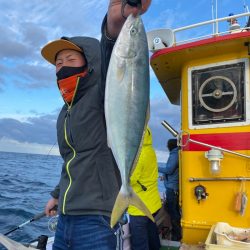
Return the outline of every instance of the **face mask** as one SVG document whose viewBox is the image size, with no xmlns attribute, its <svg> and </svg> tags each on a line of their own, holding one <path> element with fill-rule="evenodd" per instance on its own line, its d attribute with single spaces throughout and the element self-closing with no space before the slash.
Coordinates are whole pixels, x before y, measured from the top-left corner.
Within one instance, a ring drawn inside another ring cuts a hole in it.
<svg viewBox="0 0 250 250">
<path fill-rule="evenodd" d="M 87 71 L 86 70 L 83 72 L 79 73 L 69 76 L 71 77 L 64 78 L 60 80 L 56 81 L 58 82 L 58 86 L 60 91 L 63 98 L 67 103 L 71 103 L 72 100 L 75 92 L 75 89 L 77 85 L 78 79 L 79 77 L 83 77 L 87 75 Z M 67 67 L 70 68 L 74 68 L 72 67 Z M 57 72 L 59 73 L 61 70 Z M 71 72 L 72 74 L 72 71 Z"/>
<path fill-rule="evenodd" d="M 64 66 L 56 73 L 57 79 L 58 81 L 69 77 L 83 72 L 86 70 L 86 66 L 78 67 L 72 67 Z"/>
</svg>

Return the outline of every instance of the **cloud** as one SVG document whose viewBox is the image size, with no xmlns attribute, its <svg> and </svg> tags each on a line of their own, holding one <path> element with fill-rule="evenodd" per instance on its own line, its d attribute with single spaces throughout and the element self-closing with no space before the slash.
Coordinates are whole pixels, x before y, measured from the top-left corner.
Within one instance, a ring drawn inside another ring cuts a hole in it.
<svg viewBox="0 0 250 250">
<path fill-rule="evenodd" d="M 45 62 L 40 53 L 41 48 L 49 41 L 65 36 L 85 35 L 89 36 L 100 37 L 100 30 L 101 22 L 107 8 L 108 2 L 103 0 L 79 1 L 73 3 L 69 0 L 61 1 L 59 5 L 57 1 L 44 0 L 42 1 L 37 0 L 33 1 L 28 1 L 12 0 L 1 2 L 0 14 L 1 18 L 0 31 L 1 36 L 0 45 L 0 56 L 2 59 L 2 66 L 0 65 L 1 78 L 0 91 L 4 91 L 3 85 L 7 86 L 11 84 L 23 89 L 32 89 L 46 88 L 54 85 L 54 74 L 50 74 L 51 67 Z"/>
<path fill-rule="evenodd" d="M 54 144 L 55 145 L 42 144 L 38 143 L 34 143 L 22 142 L 4 137 L 2 138 L 0 138 L 0 151 L 7 152 L 29 153 L 34 154 L 57 155 L 59 155 L 59 153 L 58 146 Z"/>
<path fill-rule="evenodd" d="M 6 68 L 1 62 L 0 65 L 0 94 L 2 92 L 5 84 L 4 83 L 3 75 L 6 69 Z"/>
<path fill-rule="evenodd" d="M 21 28 L 20 26 L 22 32 L 23 40 L 32 47 L 34 48 L 41 46 L 41 44 L 46 43 L 47 41 L 47 36 L 44 29 L 37 24 L 32 23 L 28 22 L 24 22 L 23 24 L 22 22 Z"/>
<path fill-rule="evenodd" d="M 165 149 L 165 151 L 156 150 L 157 160 L 158 163 L 166 163 L 169 155 L 169 151 L 168 153 Z"/>
<path fill-rule="evenodd" d="M 25 149 L 22 149 L 22 152 L 27 150 L 28 148 L 32 148 L 31 145 L 41 144 L 41 149 L 46 146 L 47 149 L 56 143 L 56 122 L 59 109 L 52 114 L 38 114 L 35 110 L 31 110 L 35 117 L 26 117 L 26 119 L 18 120 L 14 118 L 0 118 L 0 150 L 4 148 L 2 143 L 8 141 L 8 145 L 14 145 L 12 146 L 14 151 L 21 147 L 22 144 Z M 166 147 L 166 143 L 168 139 L 173 137 L 161 124 L 161 120 L 165 120 L 178 131 L 180 126 L 180 107 L 172 105 L 167 99 L 155 99 L 151 100 L 151 115 L 149 123 L 153 136 L 153 144 L 158 156 L 158 161 L 165 162 L 168 155 Z M 37 145 L 35 148 L 39 148 Z M 11 149 L 10 146 L 7 147 Z"/>
<path fill-rule="evenodd" d="M 10 118 L 4 118 L 0 119 L 0 138 L 2 139 L 4 138 L 17 141 L 21 143 L 31 143 L 46 144 L 53 145 L 56 141 L 56 115 L 43 115 L 45 116 L 27 118 L 25 122 Z"/>
<path fill-rule="evenodd" d="M 168 139 L 173 138 L 172 134 L 164 128 L 161 124 L 162 121 L 165 120 L 174 128 L 179 132 L 180 130 L 180 119 L 181 117 L 180 106 L 176 106 L 171 104 L 168 100 L 167 98 L 162 98 L 160 99 L 155 99 L 151 100 L 151 112 L 150 118 L 149 125 L 152 131 L 153 139 L 153 144 L 155 149 L 160 152 L 161 151 L 166 152 L 166 143 Z"/>
<path fill-rule="evenodd" d="M 17 108 L 20 109 L 20 117 L 23 117 L 22 108 L 17 105 L 23 99 L 11 99 L 15 96 L 12 91 L 18 90 L 19 94 L 22 90 L 35 95 L 42 89 L 45 91 L 55 87 L 55 79 L 54 68 L 45 62 L 40 53 L 41 48 L 49 41 L 65 36 L 87 35 L 99 38 L 102 19 L 106 12 L 109 1 L 103 0 L 98 0 L 86 1 L 82 0 L 73 2 L 70 0 L 57 1 L 53 0 L 44 0 L 24 1 L 18 0 L 2 1 L 1 0 L 0 19 L 0 32 L 1 36 L 0 45 L 0 56 L 2 60 L 0 63 L 0 94 L 5 91 L 11 94 L 10 103 L 5 103 L 6 107 L 13 105 L 14 107 L 10 113 L 15 113 Z M 30 117 L 19 119 L 17 117 L 7 118 L 8 116 L 0 118 L 0 146 L 6 144 L 6 148 L 21 149 L 21 144 L 25 148 L 38 148 L 40 143 L 42 148 L 49 147 L 56 142 L 56 126 L 57 112 L 45 115 L 40 113 L 33 108 Z M 165 145 L 167 138 L 171 136 L 162 126 L 160 122 L 164 119 L 168 120 L 170 124 L 177 126 L 178 120 L 176 117 L 179 111 L 165 99 L 154 93 L 151 103 L 151 115 L 150 124 L 153 134 L 155 147 L 160 158 L 163 159 L 167 154 Z M 149 14 L 145 15 L 145 20 L 147 20 L 148 29 L 171 25 L 174 23 L 174 19 L 181 20 L 184 16 L 177 18 L 177 14 L 176 9 L 170 10 L 164 1 L 156 0 L 152 7 Z M 158 17 L 152 19 L 151 13 Z M 161 12 L 157 9 L 160 5 Z M 4 149 L 4 145 L 0 149 Z"/>
<path fill-rule="evenodd" d="M 12 60 L 14 60 L 18 58 L 23 60 L 25 57 L 30 56 L 31 53 L 30 50 L 27 45 L 21 43 L 16 41 L 10 40 L 0 40 L 0 54 L 1 58 L 8 58 L 8 60 L 14 59 Z"/>
<path fill-rule="evenodd" d="M 20 88 L 28 88 L 35 89 L 40 88 L 55 87 L 55 79 L 56 81 L 55 73 L 50 71 L 47 67 L 40 66 L 29 64 L 23 64 L 18 67 L 17 70 L 19 76 L 19 80 L 16 81 L 18 84 Z"/>
</svg>

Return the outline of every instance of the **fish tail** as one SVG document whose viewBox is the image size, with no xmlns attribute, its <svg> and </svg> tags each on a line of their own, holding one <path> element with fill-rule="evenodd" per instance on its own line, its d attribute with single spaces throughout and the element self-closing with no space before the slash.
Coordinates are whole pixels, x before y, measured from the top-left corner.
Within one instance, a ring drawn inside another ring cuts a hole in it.
<svg viewBox="0 0 250 250">
<path fill-rule="evenodd" d="M 152 222 L 156 222 L 155 221 L 151 213 L 144 203 L 139 197 L 133 190 L 134 189 L 130 189 L 132 190 L 131 192 L 131 196 L 129 200 L 129 204 L 134 206 L 141 210 L 148 218 L 152 220 Z"/>
<path fill-rule="evenodd" d="M 112 229 L 114 226 L 119 220 L 122 216 L 125 211 L 129 205 L 129 200 L 128 195 L 125 194 L 120 191 L 121 192 L 119 192 L 114 205 L 111 216 L 111 221 L 110 223 Z"/>
<path fill-rule="evenodd" d="M 141 210 L 144 214 L 154 222 L 155 221 L 152 215 L 149 210 L 143 202 L 139 197 L 133 190 L 131 187 L 130 193 L 127 195 L 121 192 L 122 191 L 119 192 L 114 205 L 111 216 L 111 222 L 110 224 L 113 229 L 114 226 L 119 220 L 122 216 L 129 205 L 132 205 L 136 207 Z"/>
</svg>

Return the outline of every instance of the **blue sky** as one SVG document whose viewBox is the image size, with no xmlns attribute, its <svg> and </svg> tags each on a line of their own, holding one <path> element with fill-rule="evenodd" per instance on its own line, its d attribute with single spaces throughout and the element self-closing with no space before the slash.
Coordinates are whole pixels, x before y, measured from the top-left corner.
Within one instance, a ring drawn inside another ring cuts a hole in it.
<svg viewBox="0 0 250 250">
<path fill-rule="evenodd" d="M 100 38 L 100 27 L 102 19 L 105 14 L 109 1 L 105 0 L 78 1 L 66 0 L 7 0 L 0 0 L 0 32 L 1 36 L 0 43 L 0 96 L 1 100 L 0 119 L 0 151 L 28 152 L 32 153 L 51 154 L 57 154 L 57 147 L 53 146 L 56 142 L 56 132 L 55 128 L 57 115 L 63 103 L 56 85 L 54 68 L 46 63 L 40 55 L 40 48 L 49 41 L 65 36 L 85 35 Z M 173 29 L 212 19 L 212 2 L 215 10 L 215 1 L 207 0 L 153 0 L 150 9 L 143 17 L 146 31 L 162 28 L 169 28 Z M 157 152 L 158 162 L 167 160 L 166 142 L 170 135 L 162 126 L 160 122 L 165 119 L 176 128 L 180 128 L 180 107 L 170 104 L 155 76 L 151 70 L 151 114 L 150 125 L 153 131 L 154 145 Z M 217 9 L 218 7 L 217 17 L 225 17 L 230 13 L 238 14 L 245 11 L 244 4 L 249 4 L 249 0 L 218 0 Z M 181 38 L 186 38 L 209 32 L 210 28 L 196 29 L 184 32 Z M 238 20 L 243 27 L 246 23 L 246 18 Z M 228 25 L 226 21 L 221 27 L 226 29 Z"/>
</svg>

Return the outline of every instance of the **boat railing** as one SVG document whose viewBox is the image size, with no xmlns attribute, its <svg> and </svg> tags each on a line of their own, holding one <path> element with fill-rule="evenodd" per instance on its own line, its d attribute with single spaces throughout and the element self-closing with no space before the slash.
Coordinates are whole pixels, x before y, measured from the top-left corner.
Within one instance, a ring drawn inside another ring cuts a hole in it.
<svg viewBox="0 0 250 250">
<path fill-rule="evenodd" d="M 228 34 L 235 32 L 241 32 L 246 31 L 250 29 L 250 27 L 244 27 L 240 28 L 240 27 L 234 30 L 227 29 L 229 30 L 221 32 L 219 30 L 219 24 L 220 22 L 229 21 L 233 19 L 250 16 L 250 12 L 245 12 L 245 13 L 229 16 L 215 19 L 186 26 L 178 28 L 172 30 L 173 32 L 174 40 L 173 44 L 176 45 L 178 45 L 189 42 L 200 40 L 207 38 L 209 38 L 223 35 Z M 206 35 L 189 39 L 178 41 L 177 41 L 176 37 L 176 33 L 183 31 L 188 30 L 202 26 L 209 25 L 209 24 L 213 24 L 213 33 Z"/>
</svg>

